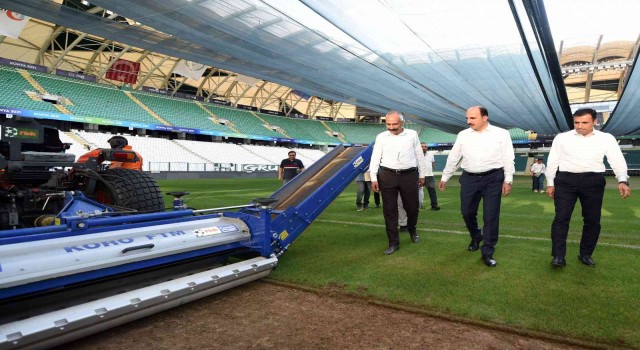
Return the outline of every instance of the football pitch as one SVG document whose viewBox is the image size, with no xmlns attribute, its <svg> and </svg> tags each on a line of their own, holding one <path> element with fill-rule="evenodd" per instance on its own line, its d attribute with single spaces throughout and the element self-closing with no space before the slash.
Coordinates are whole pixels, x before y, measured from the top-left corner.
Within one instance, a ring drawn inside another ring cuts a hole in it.
<svg viewBox="0 0 640 350">
<path fill-rule="evenodd" d="M 602 217 L 602 233 L 593 258 L 598 263 L 594 269 L 583 265 L 577 259 L 582 224 L 580 205 L 576 205 L 567 244 L 567 265 L 563 270 L 550 267 L 550 228 L 554 211 L 553 201 L 544 194 L 532 192 L 530 177 L 515 177 L 512 195 L 503 198 L 500 225 L 500 239 L 494 256 L 498 262 L 497 268 L 487 268 L 480 259 L 480 253 L 466 251 L 470 240 L 459 211 L 459 186 L 456 176 L 448 182 L 447 191 L 437 193 L 441 211 L 421 210 L 418 226 L 421 243 L 412 244 L 408 234 L 401 235 L 400 251 L 387 257 L 382 252 L 388 246 L 381 209 L 376 209 L 371 196 L 370 210 L 356 212 L 356 187 L 353 183 L 322 213 L 280 259 L 278 268 L 270 274 L 271 279 L 303 286 L 332 289 L 382 302 L 404 305 L 430 313 L 450 315 L 489 324 L 499 325 L 625 347 L 640 348 L 640 194 L 632 182 L 632 196 L 626 200 L 620 199 L 614 177 L 607 178 Z M 258 197 L 267 197 L 279 187 L 277 179 L 213 179 L 202 180 L 159 181 L 162 191 L 182 190 L 192 192 L 185 198 L 189 206 L 199 209 L 245 204 Z"/>
</svg>

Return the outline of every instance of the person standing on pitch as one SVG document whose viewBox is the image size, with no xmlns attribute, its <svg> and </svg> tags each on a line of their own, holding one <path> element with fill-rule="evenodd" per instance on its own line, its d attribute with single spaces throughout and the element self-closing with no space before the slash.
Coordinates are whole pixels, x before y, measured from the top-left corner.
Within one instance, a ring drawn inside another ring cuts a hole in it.
<svg viewBox="0 0 640 350">
<path fill-rule="evenodd" d="M 514 162 L 515 156 L 509 131 L 489 124 L 489 118 L 487 108 L 476 106 L 468 109 L 466 113 L 467 124 L 471 127 L 458 133 L 455 143 L 448 156 L 439 185 L 441 191 L 446 190 L 446 183 L 451 177 L 461 161 L 461 166 L 464 170 L 459 180 L 461 187 L 460 194 L 462 215 L 471 237 L 471 242 L 468 247 L 468 251 L 472 252 L 478 250 L 481 241 L 484 241 L 481 249 L 483 262 L 490 267 L 495 267 L 497 263 L 493 256 L 499 235 L 499 221 L 501 198 L 510 194 L 515 170 Z M 480 200 L 483 200 L 483 228 L 479 229 L 477 215 Z"/>
<path fill-rule="evenodd" d="M 432 153 L 428 151 L 428 147 L 426 143 L 422 143 L 421 146 L 423 152 L 426 159 L 427 172 L 427 176 L 425 178 L 425 186 L 420 189 L 419 195 L 420 199 L 419 201 L 422 207 L 424 199 L 424 194 L 423 190 L 426 186 L 430 200 L 430 204 L 431 210 L 440 210 L 438 203 L 437 197 L 437 193 L 435 189 L 435 179 L 434 175 L 433 170 L 435 166 L 435 159 Z"/>
<path fill-rule="evenodd" d="M 427 174 L 425 177 L 425 185 L 421 187 L 418 187 L 419 203 L 419 208 L 423 210 L 424 196 L 424 187 L 426 187 L 430 198 L 431 210 L 440 210 L 437 200 L 437 195 L 435 189 L 435 181 L 433 173 L 433 168 L 435 164 L 434 156 L 429 152 L 427 152 L 427 145 L 422 142 L 421 147 L 425 157 L 425 163 L 427 170 Z M 408 231 L 407 226 L 407 217 L 406 212 L 403 207 L 401 196 L 398 197 L 399 227 L 400 225 L 399 232 L 404 232 Z"/>
<path fill-rule="evenodd" d="M 303 162 L 296 158 L 296 152 L 292 150 L 288 152 L 288 158 L 282 160 L 280 166 L 279 165 L 278 180 L 283 181 L 283 185 L 287 183 L 293 179 L 300 172 L 304 171 L 304 167 Z"/>
<path fill-rule="evenodd" d="M 545 174 L 546 168 L 543 162 L 543 158 L 540 157 L 532 164 L 530 169 L 533 183 L 533 192 L 537 192 L 544 193 L 544 184 Z"/>
<path fill-rule="evenodd" d="M 565 267 L 566 242 L 571 217 L 577 200 L 579 199 L 582 207 L 583 227 L 578 258 L 580 262 L 590 267 L 594 267 L 595 263 L 591 256 L 595 249 L 601 229 L 600 221 L 603 198 L 606 181 L 604 176 L 605 168 L 603 161 L 605 156 L 617 177 L 619 194 L 624 199 L 630 196 L 631 190 L 628 183 L 627 164 L 614 136 L 594 129 L 596 118 L 596 111 L 589 108 L 576 110 L 573 115 L 574 129 L 560 134 L 554 138 L 547 162 L 547 195 L 554 200 L 555 216 L 551 227 L 552 249 L 552 267 Z"/>
<path fill-rule="evenodd" d="M 423 186 L 426 173 L 425 157 L 422 152 L 417 132 L 413 130 L 403 128 L 404 118 L 401 113 L 392 110 L 386 114 L 386 126 L 388 130 L 377 135 L 373 149 L 370 164 L 370 175 L 372 182 L 372 189 L 376 192 L 380 191 L 382 195 L 384 219 L 390 247 L 383 252 L 388 255 L 392 254 L 399 249 L 398 217 L 398 194 L 402 197 L 403 206 L 407 213 L 407 225 L 412 243 L 419 243 L 416 227 L 419 213 L 418 194 L 417 186 Z"/>
<path fill-rule="evenodd" d="M 356 183 L 358 188 L 357 193 L 356 199 L 357 211 L 369 210 L 370 191 L 371 183 L 369 173 L 370 172 L 366 171 L 358 174 L 356 178 Z"/>
</svg>

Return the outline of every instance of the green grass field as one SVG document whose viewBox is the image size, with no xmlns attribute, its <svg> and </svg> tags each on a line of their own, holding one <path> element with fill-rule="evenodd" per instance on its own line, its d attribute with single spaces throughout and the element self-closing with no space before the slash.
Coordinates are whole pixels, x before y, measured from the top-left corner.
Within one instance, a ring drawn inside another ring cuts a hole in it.
<svg viewBox="0 0 640 350">
<path fill-rule="evenodd" d="M 610 177 L 604 201 L 601 238 L 593 257 L 597 264 L 595 268 L 584 266 L 577 259 L 581 228 L 580 205 L 576 207 L 569 237 L 566 268 L 558 270 L 550 267 L 550 227 L 554 211 L 553 202 L 546 195 L 531 192 L 530 177 L 517 177 L 511 195 L 503 199 L 500 228 L 500 240 L 494 256 L 498 262 L 498 268 L 487 268 L 481 261 L 479 252 L 469 253 L 466 249 L 469 239 L 459 211 L 459 187 L 456 177 L 450 181 L 446 192 L 438 192 L 441 211 L 421 210 L 418 228 L 422 241 L 412 245 L 407 234 L 401 237 L 401 250 L 390 256 L 384 256 L 383 251 L 387 245 L 381 208 L 357 213 L 355 203 L 356 185 L 349 186 L 302 235 L 280 259 L 279 266 L 269 277 L 276 280 L 300 285 L 324 288 L 340 288 L 346 292 L 378 300 L 406 305 L 436 313 L 444 313 L 484 322 L 622 346 L 640 347 L 640 193 L 636 191 L 628 200 L 621 200 Z M 209 180 L 160 181 L 162 190 L 191 190 L 189 204 L 197 209 L 248 203 L 252 198 L 268 196 L 280 185 L 275 179 L 219 179 Z"/>
</svg>

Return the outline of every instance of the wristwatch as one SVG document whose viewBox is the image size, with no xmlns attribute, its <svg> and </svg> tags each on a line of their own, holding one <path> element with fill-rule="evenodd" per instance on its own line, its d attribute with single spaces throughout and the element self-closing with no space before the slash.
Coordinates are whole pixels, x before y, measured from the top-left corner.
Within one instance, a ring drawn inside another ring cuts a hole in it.
<svg viewBox="0 0 640 350">
<path fill-rule="evenodd" d="M 512 185 L 512 182 L 506 181 L 503 183 L 510 185 Z"/>
<path fill-rule="evenodd" d="M 624 184 L 628 186 L 629 188 L 630 186 L 628 181 L 620 181 L 619 184 Z"/>
</svg>

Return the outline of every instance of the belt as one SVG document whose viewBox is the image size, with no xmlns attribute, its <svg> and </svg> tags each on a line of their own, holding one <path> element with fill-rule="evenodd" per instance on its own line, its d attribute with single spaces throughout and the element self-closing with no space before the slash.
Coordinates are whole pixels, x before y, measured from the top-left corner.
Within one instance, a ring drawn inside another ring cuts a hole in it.
<svg viewBox="0 0 640 350">
<path fill-rule="evenodd" d="M 393 169 L 381 166 L 380 165 L 380 169 L 390 172 L 398 174 L 414 172 L 417 171 L 417 168 L 415 167 L 404 169 L 396 170 L 398 169 Z"/>
<path fill-rule="evenodd" d="M 495 168 L 497 169 L 492 169 L 488 171 L 485 172 L 475 173 L 465 171 L 464 173 L 471 176 L 485 176 L 494 173 L 494 172 L 503 171 L 503 168 Z"/>
<path fill-rule="evenodd" d="M 557 174 L 563 174 L 572 176 L 576 176 L 580 177 L 589 176 L 604 175 L 604 173 L 602 172 L 587 172 L 577 173 L 561 171 L 557 171 Z"/>
</svg>

